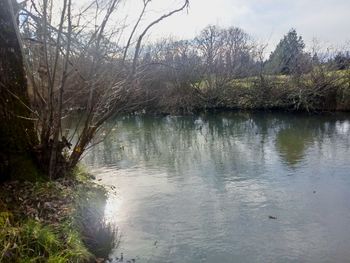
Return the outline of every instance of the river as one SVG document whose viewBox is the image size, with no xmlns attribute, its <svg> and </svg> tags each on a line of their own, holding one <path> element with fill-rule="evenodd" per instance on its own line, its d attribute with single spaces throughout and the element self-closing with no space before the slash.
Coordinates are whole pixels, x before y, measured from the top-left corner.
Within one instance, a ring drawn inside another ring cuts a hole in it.
<svg viewBox="0 0 350 263">
<path fill-rule="evenodd" d="M 182 117 L 156 117 L 138 116 L 120 117 L 107 124 L 111 129 L 107 139 L 90 150 L 83 160 L 100 182 L 112 190 L 106 208 L 106 218 L 117 226 L 122 235 L 120 247 L 114 253 L 119 256 L 122 251 L 125 258 L 135 258 L 137 262 L 172 262 L 176 263 L 219 262 L 253 263 L 258 262 L 350 262 L 350 114 L 309 115 L 305 114 L 232 112 Z"/>
</svg>

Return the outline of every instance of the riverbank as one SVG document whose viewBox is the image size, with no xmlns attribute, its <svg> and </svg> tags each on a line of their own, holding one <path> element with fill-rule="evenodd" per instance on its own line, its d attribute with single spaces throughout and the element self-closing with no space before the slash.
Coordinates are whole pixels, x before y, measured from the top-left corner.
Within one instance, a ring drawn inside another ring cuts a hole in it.
<svg viewBox="0 0 350 263">
<path fill-rule="evenodd" d="M 59 180 L 47 182 L 21 182 L 17 181 L 7 182 L 0 186 L 0 262 L 100 262 L 107 258 L 109 253 L 116 245 L 117 230 L 104 221 L 104 208 L 107 196 L 107 190 L 93 182 L 92 176 L 81 170 L 77 169 L 72 176 Z"/>
<path fill-rule="evenodd" d="M 149 89 L 151 90 L 147 96 L 153 98 L 149 104 L 145 106 L 145 111 L 154 114 L 188 114 L 219 109 L 224 110 L 267 110 L 271 111 L 280 110 L 292 112 L 299 112 L 350 111 L 350 70 L 338 71 L 328 71 L 320 69 L 316 69 L 310 73 L 303 75 L 263 75 L 254 77 L 239 79 L 227 80 L 214 75 L 210 80 L 206 79 L 193 81 L 189 80 L 185 82 L 174 84 L 167 82 L 158 85 L 161 91 L 149 84 Z"/>
</svg>

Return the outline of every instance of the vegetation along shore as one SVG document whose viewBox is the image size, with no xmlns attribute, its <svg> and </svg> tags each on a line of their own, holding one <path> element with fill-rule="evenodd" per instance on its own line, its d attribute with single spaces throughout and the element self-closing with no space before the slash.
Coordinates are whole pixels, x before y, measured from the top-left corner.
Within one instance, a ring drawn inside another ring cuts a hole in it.
<svg viewBox="0 0 350 263">
<path fill-rule="evenodd" d="M 0 0 L 0 262 L 20 263 L 29 262 L 104 262 L 119 242 L 117 227 L 105 222 L 104 208 L 108 192 L 80 168 L 80 163 L 87 151 L 104 140 L 115 128 L 108 125 L 115 117 L 137 114 L 160 114 L 187 115 L 214 110 L 273 110 L 314 112 L 335 111 L 350 111 L 350 52 L 345 49 L 340 50 L 306 46 L 301 35 L 293 28 L 286 32 L 272 52 L 267 55 L 267 44 L 258 41 L 242 29 L 234 26 L 222 27 L 211 24 L 204 28 L 193 38 L 181 39 L 168 37 L 159 40 L 145 41 L 154 28 L 168 19 L 189 10 L 190 0 L 178 1 L 161 13 L 152 11 L 152 0 L 140 1 L 141 9 L 133 12 L 137 19 L 127 20 L 128 16 L 116 18 L 123 5 L 121 0 L 72 1 L 35 0 L 29 1 Z M 148 20 L 149 13 L 157 17 Z"/>
</svg>

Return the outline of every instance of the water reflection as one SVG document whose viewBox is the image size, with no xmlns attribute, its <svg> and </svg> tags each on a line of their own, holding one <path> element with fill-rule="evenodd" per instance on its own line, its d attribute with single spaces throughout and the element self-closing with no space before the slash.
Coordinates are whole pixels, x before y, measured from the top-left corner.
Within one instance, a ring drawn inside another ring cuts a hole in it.
<svg viewBox="0 0 350 263">
<path fill-rule="evenodd" d="M 286 164 L 295 167 L 303 160 L 308 147 L 316 143 L 320 145 L 325 138 L 333 137 L 337 134 L 348 135 L 349 123 L 346 119 L 343 123 L 331 117 L 309 116 L 290 117 L 293 115 L 284 115 L 237 113 L 233 114 L 207 115 L 196 117 L 171 117 L 161 118 L 139 117 L 126 117 L 111 124 L 117 126 L 108 138 L 96 147 L 85 159 L 89 164 L 123 167 L 142 163 L 148 166 L 162 166 L 173 170 L 180 175 L 184 169 L 191 169 L 194 163 L 201 162 L 205 164 L 210 160 L 214 160 L 215 169 L 223 169 L 227 171 L 232 171 L 242 159 L 253 160 L 255 165 L 263 165 L 267 158 L 266 151 L 271 153 L 276 151 Z"/>
<path fill-rule="evenodd" d="M 283 128 L 278 131 L 276 137 L 276 148 L 280 155 L 283 159 L 289 166 L 294 167 L 304 159 L 308 146 L 312 145 L 312 144 L 317 137 L 319 129 L 310 125 L 310 121 L 306 120 L 300 117 L 299 119 L 289 123 L 289 127 Z"/>
<path fill-rule="evenodd" d="M 120 118 L 109 124 L 116 127 L 105 141 L 94 148 L 84 159 L 104 184 L 117 187 L 117 196 L 111 197 L 108 204 L 108 217 L 119 226 L 124 236 L 120 250 L 132 257 L 139 256 L 139 262 L 293 262 L 343 262 L 350 257 L 350 246 L 346 245 L 350 232 L 347 226 L 350 222 L 350 205 L 347 201 L 350 197 L 349 159 L 350 129 L 349 115 L 316 116 L 283 114 L 222 113 L 214 115 L 204 115 L 192 117 L 167 117 L 161 118 L 136 116 Z M 277 216 L 278 220 L 268 220 L 269 215 Z"/>
</svg>

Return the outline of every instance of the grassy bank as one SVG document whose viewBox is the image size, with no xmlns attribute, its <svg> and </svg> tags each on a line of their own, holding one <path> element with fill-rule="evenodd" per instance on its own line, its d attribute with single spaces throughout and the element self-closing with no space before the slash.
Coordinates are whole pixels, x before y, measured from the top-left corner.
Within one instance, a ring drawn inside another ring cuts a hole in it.
<svg viewBox="0 0 350 263">
<path fill-rule="evenodd" d="M 331 72 L 319 71 L 315 71 L 309 74 L 298 76 L 287 76 L 283 75 L 277 76 L 263 76 L 260 78 L 252 78 L 230 82 L 221 95 L 220 101 L 223 107 L 242 109 L 279 109 L 291 111 L 350 111 L 350 72 L 346 71 Z"/>
<path fill-rule="evenodd" d="M 116 235 L 116 230 L 105 222 L 103 217 L 106 198 L 106 191 L 101 187 L 93 183 L 87 174 L 77 169 L 71 177 L 50 182 L 8 182 L 0 186 L 0 262 L 96 262 L 106 258 L 115 245 Z"/>
<path fill-rule="evenodd" d="M 264 75 L 241 79 L 227 79 L 223 77 L 213 76 L 210 80 L 203 80 L 199 82 L 193 82 L 189 80 L 177 83 L 164 83 L 159 87 L 166 87 L 166 89 L 162 88 L 162 92 L 166 92 L 166 95 L 158 96 L 159 92 L 154 95 L 155 99 L 146 108 L 147 111 L 152 113 L 181 114 L 194 113 L 209 110 L 219 109 L 230 110 L 234 109 L 243 110 L 270 110 L 303 111 L 311 112 L 320 111 L 350 111 L 350 70 L 336 71 L 329 71 L 318 68 L 308 74 L 300 75 Z"/>
</svg>

